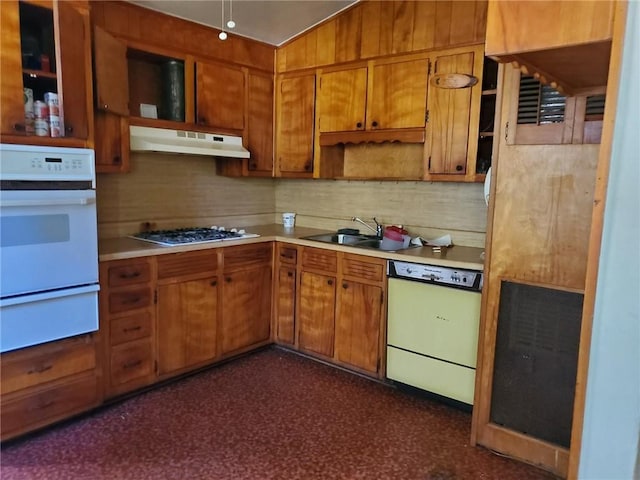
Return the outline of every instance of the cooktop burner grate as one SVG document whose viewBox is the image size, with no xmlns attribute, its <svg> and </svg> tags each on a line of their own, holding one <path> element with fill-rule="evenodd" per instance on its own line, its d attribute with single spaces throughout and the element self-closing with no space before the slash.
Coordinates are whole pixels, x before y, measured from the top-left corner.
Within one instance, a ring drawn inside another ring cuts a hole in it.
<svg viewBox="0 0 640 480">
<path fill-rule="evenodd" d="M 236 240 L 246 238 L 258 237 L 260 235 L 254 234 L 249 234 L 241 230 L 236 231 L 235 229 L 227 230 L 223 228 L 213 227 L 193 227 L 177 229 L 140 232 L 131 237 L 141 240 L 167 246 L 171 246 L 184 244 L 203 243 L 231 240 Z"/>
</svg>

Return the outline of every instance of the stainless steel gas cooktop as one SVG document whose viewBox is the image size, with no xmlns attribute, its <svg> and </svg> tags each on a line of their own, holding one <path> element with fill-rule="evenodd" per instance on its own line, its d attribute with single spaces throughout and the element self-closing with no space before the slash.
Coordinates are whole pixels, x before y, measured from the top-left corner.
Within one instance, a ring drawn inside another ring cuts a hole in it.
<svg viewBox="0 0 640 480">
<path fill-rule="evenodd" d="M 212 226 L 214 227 L 198 227 L 140 232 L 131 237 L 165 246 L 172 246 L 184 244 L 206 243 L 230 240 L 237 240 L 246 238 L 259 237 L 259 235 L 247 233 L 242 229 L 237 229 L 233 228 L 228 230 L 223 227 Z"/>
</svg>

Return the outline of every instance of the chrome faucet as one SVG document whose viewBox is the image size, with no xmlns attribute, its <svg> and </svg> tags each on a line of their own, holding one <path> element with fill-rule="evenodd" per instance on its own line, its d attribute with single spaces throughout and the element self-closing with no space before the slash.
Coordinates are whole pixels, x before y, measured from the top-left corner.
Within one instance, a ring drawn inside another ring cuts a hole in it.
<svg viewBox="0 0 640 480">
<path fill-rule="evenodd" d="M 352 221 L 360 223 L 376 233 L 377 238 L 382 238 L 383 236 L 383 225 L 379 223 L 378 222 L 374 216 L 373 218 L 373 222 L 374 220 L 376 226 L 375 228 L 370 225 L 361 219 L 357 217 L 352 217 Z"/>
</svg>

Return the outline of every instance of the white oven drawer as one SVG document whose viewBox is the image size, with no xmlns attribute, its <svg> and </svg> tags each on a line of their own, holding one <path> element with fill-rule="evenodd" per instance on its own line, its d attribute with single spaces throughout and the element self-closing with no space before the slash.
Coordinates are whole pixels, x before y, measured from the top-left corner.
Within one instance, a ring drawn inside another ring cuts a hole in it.
<svg viewBox="0 0 640 480">
<path fill-rule="evenodd" d="M 387 350 L 387 378 L 431 392 L 472 405 L 474 400 L 475 378 L 475 369 L 453 364 L 402 350 L 389 346 Z"/>
<path fill-rule="evenodd" d="M 481 294 L 477 292 L 393 278 L 388 279 L 388 324 L 387 341 L 388 345 L 473 368 L 476 366 L 477 347 L 481 301 Z"/>
<path fill-rule="evenodd" d="M 100 287 L 96 284 L 85 286 L 0 300 L 0 353 L 73 336 L 98 330 L 98 302 L 97 293 Z"/>
</svg>

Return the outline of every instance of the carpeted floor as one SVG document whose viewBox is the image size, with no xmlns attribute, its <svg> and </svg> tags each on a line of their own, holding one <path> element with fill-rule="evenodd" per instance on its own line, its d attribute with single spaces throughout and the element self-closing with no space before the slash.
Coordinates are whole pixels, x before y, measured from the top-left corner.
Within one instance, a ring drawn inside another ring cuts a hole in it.
<svg viewBox="0 0 640 480">
<path fill-rule="evenodd" d="M 362 479 L 443 480 L 466 479 L 552 479 L 552 475 L 530 466 L 498 456 L 484 449 L 469 447 L 471 415 L 447 406 L 414 396 L 276 348 L 262 351 L 186 379 L 127 400 L 80 419 L 5 446 L 2 450 L 0 475 L 3 480 L 26 479 L 68 480 L 83 479 L 248 479 Z"/>
</svg>

